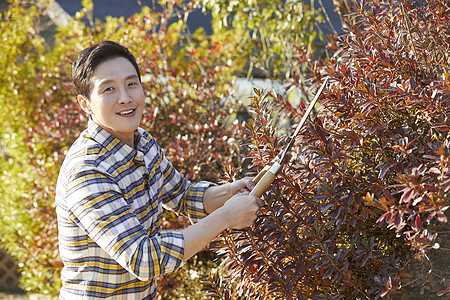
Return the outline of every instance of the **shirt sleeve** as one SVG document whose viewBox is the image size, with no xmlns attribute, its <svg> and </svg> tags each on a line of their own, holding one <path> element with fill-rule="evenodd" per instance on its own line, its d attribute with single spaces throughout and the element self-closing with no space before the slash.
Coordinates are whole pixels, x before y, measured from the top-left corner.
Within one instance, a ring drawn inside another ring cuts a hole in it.
<svg viewBox="0 0 450 300">
<path fill-rule="evenodd" d="M 163 174 L 162 195 L 162 199 L 165 207 L 174 211 L 175 213 L 184 215 L 188 217 L 192 223 L 196 222 L 207 215 L 207 214 L 204 208 L 203 198 L 205 190 L 209 187 L 216 184 L 204 181 L 192 183 L 179 173 L 165 157 L 161 149 L 158 146 L 161 157 L 161 162 L 160 167 Z"/>
<path fill-rule="evenodd" d="M 85 170 L 74 175 L 69 182 L 66 197 L 70 219 L 85 231 L 88 236 L 113 258 L 120 265 L 139 279 L 144 281 L 151 280 L 162 274 L 177 270 L 182 264 L 182 260 L 184 253 L 184 241 L 181 231 L 175 230 L 160 230 L 156 235 L 149 237 L 133 211 L 123 197 L 119 188 L 112 178 L 96 170 Z"/>
</svg>

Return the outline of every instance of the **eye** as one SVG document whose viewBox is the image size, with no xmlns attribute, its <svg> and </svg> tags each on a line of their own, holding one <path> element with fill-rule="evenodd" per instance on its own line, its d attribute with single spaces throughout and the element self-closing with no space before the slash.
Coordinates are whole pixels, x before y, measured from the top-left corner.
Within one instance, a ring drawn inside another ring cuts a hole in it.
<svg viewBox="0 0 450 300">
<path fill-rule="evenodd" d="M 105 87 L 107 88 L 103 89 L 103 92 L 110 92 L 114 90 L 114 88 L 112 87 Z"/>
<path fill-rule="evenodd" d="M 130 87 L 139 85 L 138 84 L 138 82 L 132 81 L 134 82 L 131 82 L 127 85 Z"/>
</svg>

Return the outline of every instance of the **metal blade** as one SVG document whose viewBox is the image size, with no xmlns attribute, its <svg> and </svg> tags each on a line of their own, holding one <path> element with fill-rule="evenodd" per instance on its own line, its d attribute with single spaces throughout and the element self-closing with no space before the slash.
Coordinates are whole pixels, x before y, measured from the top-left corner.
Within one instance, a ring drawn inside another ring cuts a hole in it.
<svg viewBox="0 0 450 300">
<path fill-rule="evenodd" d="M 303 126 L 312 110 L 313 109 L 315 104 L 319 98 L 325 86 L 328 81 L 329 77 L 326 77 L 324 82 L 322 84 L 315 96 L 309 105 L 305 113 L 299 123 L 293 135 L 292 135 L 289 143 L 285 149 L 280 159 L 280 163 L 282 163 L 286 155 L 290 149 L 293 145 L 295 141 L 296 136 L 299 134 L 300 130 Z"/>
</svg>

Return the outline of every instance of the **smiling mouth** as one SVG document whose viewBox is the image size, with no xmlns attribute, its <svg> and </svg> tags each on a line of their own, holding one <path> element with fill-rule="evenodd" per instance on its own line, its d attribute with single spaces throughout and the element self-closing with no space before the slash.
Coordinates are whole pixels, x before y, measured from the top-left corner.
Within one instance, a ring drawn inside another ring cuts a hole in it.
<svg viewBox="0 0 450 300">
<path fill-rule="evenodd" d="M 117 113 L 118 115 L 125 116 L 130 115 L 134 113 L 135 109 L 128 109 L 130 110 L 125 110 Z"/>
</svg>

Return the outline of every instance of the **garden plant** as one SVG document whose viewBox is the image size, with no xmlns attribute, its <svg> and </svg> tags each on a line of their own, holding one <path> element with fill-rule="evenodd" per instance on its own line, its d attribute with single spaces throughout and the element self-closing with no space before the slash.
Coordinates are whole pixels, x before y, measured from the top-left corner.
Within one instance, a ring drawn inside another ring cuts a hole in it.
<svg viewBox="0 0 450 300">
<path fill-rule="evenodd" d="M 221 271 L 210 276 L 205 289 L 215 299 L 438 299 L 448 297 L 450 292 L 448 207 L 450 198 L 450 26 L 450 7 L 447 1 L 381 1 L 360 2 L 355 15 L 357 22 L 344 33 L 331 41 L 329 58 L 313 62 L 306 51 L 299 52 L 299 60 L 308 66 L 309 72 L 306 81 L 294 74 L 287 89 L 299 88 L 314 93 L 326 76 L 331 79 L 320 100 L 316 113 L 297 138 L 290 157 L 282 162 L 283 168 L 264 198 L 266 203 L 251 231 L 226 231 L 217 242 L 215 250 L 222 259 Z M 293 128 L 303 114 L 306 105 L 294 106 L 281 96 L 269 91 L 255 89 L 252 104 L 253 118 L 246 125 L 253 171 L 259 170 L 283 150 L 289 138 L 274 121 L 274 116 L 292 118 Z M 307 104 L 312 95 L 306 93 L 303 100 Z M 230 170 L 230 177 L 241 170 Z"/>
</svg>

